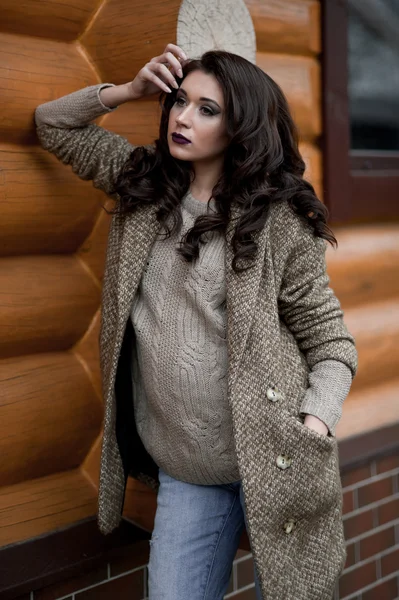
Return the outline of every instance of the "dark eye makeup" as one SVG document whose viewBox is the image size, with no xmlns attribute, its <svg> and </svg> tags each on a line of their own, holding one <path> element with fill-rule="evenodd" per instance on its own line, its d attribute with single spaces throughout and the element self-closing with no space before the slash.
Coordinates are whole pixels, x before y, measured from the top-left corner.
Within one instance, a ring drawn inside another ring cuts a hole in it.
<svg viewBox="0 0 399 600">
<path fill-rule="evenodd" d="M 207 106 L 201 106 L 201 110 L 203 110 L 203 109 L 208 112 L 202 113 L 206 116 L 213 116 L 217 114 L 219 114 L 213 110 L 213 109 Z M 176 98 L 175 103 L 181 106 L 180 101 L 181 100 L 185 101 L 185 99 L 183 96 L 179 96 L 177 97 Z"/>
</svg>

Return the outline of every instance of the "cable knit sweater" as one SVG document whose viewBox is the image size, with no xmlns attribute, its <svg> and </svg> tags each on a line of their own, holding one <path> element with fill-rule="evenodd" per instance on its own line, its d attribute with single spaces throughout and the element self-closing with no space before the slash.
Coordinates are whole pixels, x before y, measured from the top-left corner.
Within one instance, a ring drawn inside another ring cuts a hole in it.
<svg viewBox="0 0 399 600">
<path fill-rule="evenodd" d="M 134 347 L 133 390 L 137 428 L 144 445 L 157 464 L 172 476 L 185 481 L 207 484 L 224 483 L 240 480 L 234 445 L 232 422 L 227 399 L 227 367 L 226 318 L 224 262 L 224 239 L 220 232 L 212 232 L 207 244 L 201 247 L 199 259 L 196 265 L 187 264 L 175 251 L 179 237 L 194 225 L 196 217 L 207 213 L 207 203 L 195 199 L 189 191 L 183 198 L 181 205 L 183 224 L 179 234 L 165 240 L 155 240 L 132 307 L 132 319 L 136 336 Z M 212 199 L 210 210 L 216 210 Z"/>
<path fill-rule="evenodd" d="M 147 450 L 157 464 L 173 477 L 186 481 L 201 484 L 228 483 L 239 479 L 233 436 L 231 416 L 228 409 L 226 384 L 227 356 L 225 329 L 224 246 L 222 237 L 216 232 L 208 235 L 207 243 L 201 247 L 199 261 L 187 264 L 174 250 L 184 232 L 194 224 L 196 216 L 215 209 L 213 199 L 209 205 L 194 198 L 188 190 L 181 202 L 183 222 L 182 229 L 169 238 L 155 241 L 131 308 L 131 318 L 135 333 L 132 370 L 135 417 L 139 434 Z M 315 415 L 328 425 L 330 435 L 335 435 L 335 428 L 341 416 L 343 403 L 349 391 L 352 379 L 351 371 L 342 361 L 324 360 L 315 364 L 309 374 L 309 385 L 301 406 L 301 413 Z M 84 127 L 101 115 L 117 109 L 107 107 L 100 101 L 99 92 L 103 88 L 114 84 L 100 84 L 79 90 L 61 98 L 40 105 L 35 113 L 38 136 L 44 148 L 51 128 L 67 128 Z M 51 150 L 60 158 L 66 147 Z M 73 152 L 73 136 L 67 142 Z M 82 151 L 82 161 L 87 158 Z"/>
</svg>

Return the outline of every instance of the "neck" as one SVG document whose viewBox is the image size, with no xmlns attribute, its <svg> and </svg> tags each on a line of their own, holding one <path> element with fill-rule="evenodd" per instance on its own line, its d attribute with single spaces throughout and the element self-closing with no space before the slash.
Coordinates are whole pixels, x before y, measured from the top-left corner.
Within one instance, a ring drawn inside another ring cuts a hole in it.
<svg viewBox="0 0 399 600">
<path fill-rule="evenodd" d="M 223 159 L 209 163 L 202 162 L 193 163 L 194 177 L 190 187 L 192 195 L 200 200 L 208 201 L 212 194 L 212 191 L 220 176 Z"/>
</svg>

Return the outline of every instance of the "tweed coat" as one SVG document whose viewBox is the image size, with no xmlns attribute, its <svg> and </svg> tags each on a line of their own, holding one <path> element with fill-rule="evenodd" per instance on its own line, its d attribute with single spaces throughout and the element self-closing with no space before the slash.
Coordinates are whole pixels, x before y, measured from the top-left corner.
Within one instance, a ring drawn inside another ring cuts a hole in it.
<svg viewBox="0 0 399 600">
<path fill-rule="evenodd" d="M 343 361 L 356 375 L 357 355 L 354 339 L 345 325 L 340 304 L 329 284 L 325 261 L 326 241 L 316 237 L 286 203 L 272 205 L 263 229 L 255 234 L 258 250 L 254 261 L 242 261 L 238 264 L 252 267 L 236 274 L 230 265 L 233 257 L 231 241 L 240 212 L 234 201 L 225 236 L 226 298 L 228 361 L 228 399 L 233 421 L 234 436 L 248 522 L 248 534 L 263 596 L 266 600 L 331 600 L 336 581 L 344 566 L 346 555 L 342 518 L 342 496 L 337 438 L 333 435 L 322 435 L 305 426 L 299 410 L 308 385 L 308 374 L 313 365 L 327 358 Z M 113 215 L 109 234 L 102 293 L 100 356 L 105 410 L 101 460 L 98 511 L 98 525 L 105 535 L 120 523 L 128 474 L 158 490 L 158 468 L 141 443 L 135 426 L 130 375 L 130 350 L 134 335 L 129 315 L 149 252 L 159 230 L 156 204 L 140 207 L 134 214 Z M 117 174 L 132 148 L 126 139 L 92 124 L 70 136 L 70 132 L 44 125 L 37 130 L 43 146 L 53 153 L 83 179 L 93 179 L 93 185 L 114 198 L 110 190 Z"/>
</svg>

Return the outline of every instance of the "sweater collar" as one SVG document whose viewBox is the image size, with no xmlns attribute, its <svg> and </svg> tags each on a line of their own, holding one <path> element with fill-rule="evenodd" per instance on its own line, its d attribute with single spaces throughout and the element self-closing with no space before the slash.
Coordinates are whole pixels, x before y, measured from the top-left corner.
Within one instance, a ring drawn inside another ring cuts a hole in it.
<svg viewBox="0 0 399 600">
<path fill-rule="evenodd" d="M 192 195 L 189 189 L 182 199 L 181 203 L 184 208 L 194 217 L 208 214 L 208 203 L 197 199 Z M 215 201 L 213 197 L 209 204 L 211 208 L 215 211 Z"/>
</svg>

